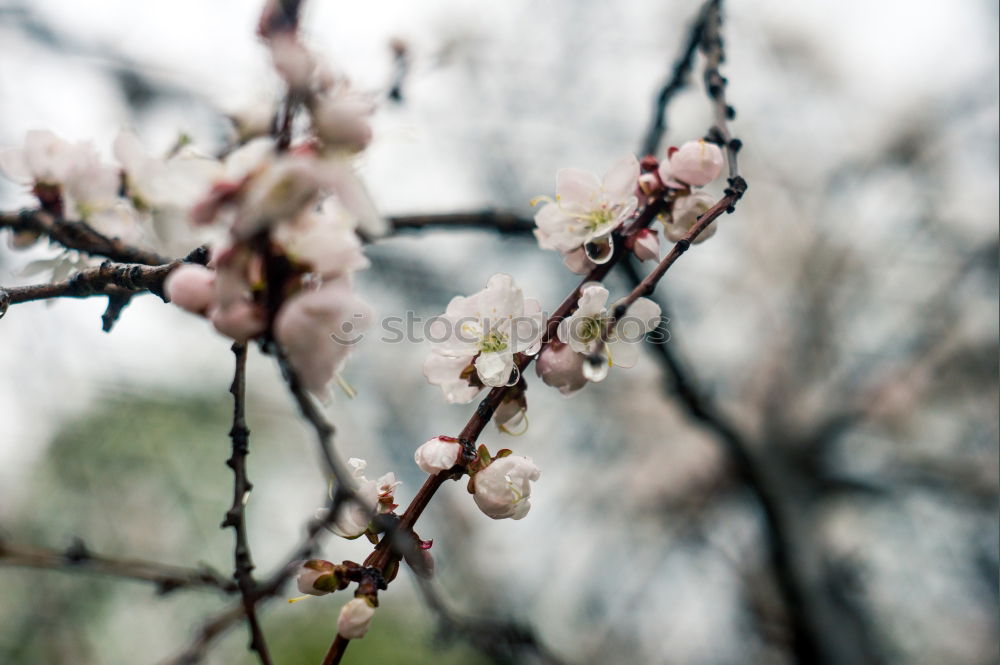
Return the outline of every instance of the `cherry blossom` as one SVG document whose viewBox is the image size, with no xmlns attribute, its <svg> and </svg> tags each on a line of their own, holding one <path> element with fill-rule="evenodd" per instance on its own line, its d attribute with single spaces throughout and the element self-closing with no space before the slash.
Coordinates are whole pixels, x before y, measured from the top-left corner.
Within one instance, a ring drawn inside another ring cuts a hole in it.
<svg viewBox="0 0 1000 665">
<path fill-rule="evenodd" d="M 546 385 L 558 388 L 563 395 L 570 395 L 588 384 L 583 372 L 584 356 L 576 352 L 567 344 L 554 340 L 543 349 L 536 363 L 536 372 Z"/>
<path fill-rule="evenodd" d="M 60 214 L 67 219 L 89 221 L 118 202 L 119 177 L 117 169 L 102 162 L 93 146 L 86 142 L 71 143 L 46 130 L 27 131 L 23 147 L 0 150 L 0 169 L 8 179 L 23 185 L 31 186 L 44 207 Z"/>
<path fill-rule="evenodd" d="M 349 458 L 348 463 L 352 470 L 352 475 L 357 482 L 354 500 L 348 501 L 341 505 L 334 520 L 327 528 L 336 535 L 348 539 L 354 539 L 365 533 L 376 514 L 388 512 L 394 508 L 393 500 L 395 488 L 400 484 L 393 473 L 388 473 L 375 480 L 366 479 L 363 472 L 367 467 L 367 462 L 359 458 Z M 317 519 L 325 519 L 327 514 L 326 508 L 321 508 L 316 514 Z"/>
<path fill-rule="evenodd" d="M 675 201 L 669 223 L 664 223 L 665 235 L 669 241 L 676 242 L 683 238 L 697 222 L 699 216 L 703 214 L 713 206 L 715 202 L 712 196 L 704 192 L 695 192 L 689 195 L 679 198 Z M 714 223 L 704 229 L 693 242 L 697 244 L 703 242 L 715 234 L 718 225 Z"/>
<path fill-rule="evenodd" d="M 672 149 L 668 158 L 660 163 L 659 174 L 664 183 L 671 187 L 703 186 L 714 180 L 720 175 L 724 162 L 723 154 L 718 146 L 702 139 L 685 142 L 679 149 Z"/>
<path fill-rule="evenodd" d="M 172 271 L 165 281 L 164 286 L 164 291 L 172 303 L 190 312 L 198 314 L 205 314 L 215 301 L 215 272 L 197 264 L 185 264 Z"/>
<path fill-rule="evenodd" d="M 477 392 L 461 390 L 458 384 L 471 364 L 474 368 L 476 378 L 483 386 L 504 386 L 510 383 L 515 371 L 514 353 L 534 354 L 538 350 L 544 330 L 540 303 L 536 299 L 526 298 L 511 276 L 500 273 L 490 278 L 485 289 L 468 297 L 456 296 L 449 304 L 443 316 L 431 326 L 431 338 L 440 341 L 435 343 L 432 354 L 441 357 L 425 362 L 424 373 L 430 382 L 441 386 L 449 401 L 470 401 Z M 441 361 L 442 357 L 452 362 Z"/>
<path fill-rule="evenodd" d="M 573 168 L 565 168 L 558 171 L 555 200 L 541 196 L 533 202 L 546 201 L 545 205 L 534 215 L 537 228 L 534 232 L 541 248 L 557 250 L 565 255 L 581 248 L 587 250 L 590 259 L 600 263 L 610 258 L 610 234 L 632 216 L 639 204 L 636 195 L 640 164 L 632 154 L 615 162 L 602 179 L 590 172 Z M 608 248 L 595 255 L 587 247 L 591 244 Z"/>
<path fill-rule="evenodd" d="M 655 260 L 659 260 L 660 247 L 659 236 L 654 230 L 648 229 L 642 229 L 637 232 L 632 240 L 634 244 L 632 248 L 633 252 L 640 261 Z"/>
<path fill-rule="evenodd" d="M 347 639 L 360 639 L 367 633 L 375 612 L 375 608 L 367 598 L 356 597 L 346 603 L 341 609 L 337 623 L 339 635 Z"/>
<path fill-rule="evenodd" d="M 494 519 L 510 518 L 517 520 L 521 519 L 529 512 L 531 487 L 529 481 L 536 481 L 540 476 L 540 471 L 530 458 L 516 455 L 509 455 L 495 460 L 474 475 L 474 499 L 478 507 L 488 516 Z"/>
<path fill-rule="evenodd" d="M 358 339 L 360 333 L 370 325 L 372 314 L 370 308 L 354 295 L 345 277 L 324 283 L 317 289 L 306 289 L 291 297 L 282 307 L 275 320 L 274 337 L 285 349 L 289 361 L 307 389 L 323 399 L 329 398 L 328 385 Z"/>
<path fill-rule="evenodd" d="M 356 152 L 364 149 L 372 139 L 372 131 L 369 120 L 375 109 L 375 104 L 371 97 L 353 89 L 347 80 L 335 82 L 325 93 L 313 99 L 310 108 L 315 133 L 325 148 L 350 152 Z"/>
<path fill-rule="evenodd" d="M 308 211 L 275 228 L 271 238 L 282 246 L 290 259 L 309 266 L 311 271 L 330 279 L 364 269 L 370 265 L 362 250 L 362 245 L 354 229 L 356 221 L 336 198 L 328 197 L 316 211 Z"/>
<path fill-rule="evenodd" d="M 462 451 L 462 447 L 457 440 L 451 437 L 437 437 L 424 443 L 415 451 L 414 459 L 419 468 L 428 474 L 436 474 L 454 467 L 459 461 Z"/>
<path fill-rule="evenodd" d="M 607 366 L 633 367 L 638 358 L 639 350 L 638 346 L 646 333 L 656 328 L 660 319 L 661 310 L 657 304 L 645 298 L 638 298 L 626 311 L 609 333 L 606 344 L 600 342 L 609 317 L 605 307 L 609 294 L 608 290 L 600 284 L 592 283 L 582 289 L 576 311 L 569 317 L 560 322 L 557 331 L 558 338 L 574 352 L 588 356 L 604 354 L 606 362 L 604 371 L 584 363 L 582 371 L 591 381 L 600 381 L 605 377 Z"/>
</svg>

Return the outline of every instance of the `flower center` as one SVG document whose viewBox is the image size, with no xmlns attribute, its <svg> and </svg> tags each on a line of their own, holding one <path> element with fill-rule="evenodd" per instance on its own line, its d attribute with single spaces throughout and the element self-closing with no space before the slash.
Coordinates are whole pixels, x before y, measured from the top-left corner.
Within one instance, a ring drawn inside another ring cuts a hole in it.
<svg viewBox="0 0 1000 665">
<path fill-rule="evenodd" d="M 603 205 L 600 207 L 590 211 L 581 216 L 587 230 L 591 232 L 595 231 L 614 220 L 615 216 L 614 212 Z"/>
<path fill-rule="evenodd" d="M 580 340 L 584 342 L 589 342 L 595 340 L 600 336 L 602 329 L 602 323 L 601 319 L 594 317 L 588 317 L 580 320 L 578 331 L 580 336 Z"/>
<path fill-rule="evenodd" d="M 508 339 L 507 335 L 499 331 L 491 331 L 480 340 L 479 345 L 480 352 L 489 353 L 498 352 L 507 349 L 508 345 Z"/>
</svg>

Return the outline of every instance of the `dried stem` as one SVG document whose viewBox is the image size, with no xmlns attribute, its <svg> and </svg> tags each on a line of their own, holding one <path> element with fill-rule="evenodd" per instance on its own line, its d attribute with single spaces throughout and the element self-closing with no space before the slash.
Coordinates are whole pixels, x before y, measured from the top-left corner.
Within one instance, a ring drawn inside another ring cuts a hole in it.
<svg viewBox="0 0 1000 665">
<path fill-rule="evenodd" d="M 215 589 L 231 595 L 237 590 L 236 585 L 209 567 L 189 568 L 138 559 L 105 556 L 91 552 L 82 541 L 77 540 L 70 547 L 61 550 L 0 541 L 0 565 L 104 575 L 152 583 L 161 595 L 184 589 Z"/>
<path fill-rule="evenodd" d="M 252 574 L 254 567 L 248 540 L 245 515 L 247 502 L 253 486 L 247 477 L 246 460 L 249 453 L 249 430 L 246 423 L 245 414 L 247 348 L 245 343 L 236 343 L 231 347 L 235 357 L 235 371 L 230 390 L 234 400 L 233 423 L 230 433 L 232 444 L 232 454 L 226 463 L 233 471 L 234 479 L 232 504 L 222 523 L 222 527 L 233 527 L 235 540 L 234 555 L 234 577 L 239 588 L 250 635 L 250 649 L 256 651 L 262 664 L 268 665 L 272 663 L 265 637 L 256 612 L 256 583 Z"/>
</svg>

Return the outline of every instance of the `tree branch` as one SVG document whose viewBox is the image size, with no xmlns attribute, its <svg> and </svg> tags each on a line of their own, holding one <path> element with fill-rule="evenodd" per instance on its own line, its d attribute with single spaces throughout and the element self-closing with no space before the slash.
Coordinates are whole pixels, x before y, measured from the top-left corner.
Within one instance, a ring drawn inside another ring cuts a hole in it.
<svg viewBox="0 0 1000 665">
<path fill-rule="evenodd" d="M 532 232 L 536 227 L 534 221 L 510 212 L 486 209 L 479 211 L 436 214 L 410 215 L 389 217 L 389 221 L 394 231 L 411 230 L 417 230 L 432 227 L 439 227 L 445 229 L 451 229 L 467 227 L 488 229 L 497 231 L 503 234 L 522 234 Z"/>
<path fill-rule="evenodd" d="M 254 567 L 247 535 L 245 514 L 247 502 L 253 486 L 247 477 L 246 460 L 249 453 L 249 432 L 245 417 L 246 371 L 247 348 L 245 343 L 235 343 L 232 348 L 235 358 L 235 371 L 230 391 L 234 398 L 233 424 L 230 433 L 232 444 L 232 454 L 226 463 L 233 471 L 234 479 L 232 504 L 221 526 L 233 528 L 235 540 L 234 555 L 234 576 L 240 592 L 250 635 L 249 648 L 257 653 L 262 665 L 271 665 L 271 659 L 264 634 L 256 612 L 255 600 L 256 583 L 252 574 Z"/>
<path fill-rule="evenodd" d="M 166 594 L 183 589 L 215 589 L 230 595 L 237 591 L 236 585 L 208 567 L 189 568 L 138 559 L 111 557 L 92 553 L 81 540 L 75 540 L 73 545 L 63 550 L 11 543 L 0 540 L 0 565 L 105 575 L 155 584 L 158 593 Z"/>
<path fill-rule="evenodd" d="M 135 263 L 147 265 L 158 265 L 170 263 L 170 259 L 152 251 L 129 245 L 117 238 L 108 238 L 83 222 L 74 222 L 60 219 L 45 211 L 37 209 L 26 209 L 16 213 L 0 212 L 0 228 L 8 228 L 15 232 L 35 233 L 47 236 L 50 240 L 67 248 L 125 263 Z"/>
<path fill-rule="evenodd" d="M 105 332 L 109 332 L 123 309 L 127 306 L 134 295 L 149 291 L 167 302 L 163 287 L 166 277 L 183 262 L 175 261 L 163 265 L 151 266 L 136 264 L 118 264 L 106 261 L 98 267 L 82 271 L 61 282 L 4 288 L 0 286 L 0 319 L 5 315 L 10 305 L 33 301 L 64 297 L 69 298 L 86 298 L 96 296 L 107 296 L 109 300 L 108 307 L 102 318 L 102 326 Z"/>
</svg>

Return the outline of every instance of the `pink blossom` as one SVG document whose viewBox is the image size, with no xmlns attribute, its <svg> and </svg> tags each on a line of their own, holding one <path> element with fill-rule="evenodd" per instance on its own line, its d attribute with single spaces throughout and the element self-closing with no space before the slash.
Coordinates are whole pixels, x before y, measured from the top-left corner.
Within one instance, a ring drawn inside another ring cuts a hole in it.
<svg viewBox="0 0 1000 665">
<path fill-rule="evenodd" d="M 275 338 L 285 349 L 289 362 L 298 374 L 306 388 L 323 399 L 329 396 L 328 384 L 362 332 L 370 324 L 371 312 L 368 306 L 355 297 L 345 277 L 322 284 L 321 288 L 301 291 L 285 302 L 275 320 Z"/>
<path fill-rule="evenodd" d="M 184 264 L 172 271 L 165 281 L 164 286 L 164 291 L 172 303 L 190 312 L 204 315 L 214 302 L 215 298 L 215 273 L 207 268 L 194 264 Z"/>
<path fill-rule="evenodd" d="M 208 315 L 213 325 L 218 332 L 237 341 L 244 342 L 263 333 L 266 327 L 265 317 L 259 306 L 248 300 L 238 300 L 227 304 L 214 307 L 209 310 Z"/>
<path fill-rule="evenodd" d="M 669 158 L 661 162 L 659 168 L 659 174 L 664 183 L 673 186 L 703 186 L 714 180 L 720 175 L 724 162 L 723 154 L 718 146 L 701 139 L 694 141 L 688 141 L 670 154 Z"/>
<path fill-rule="evenodd" d="M 634 237 L 633 252 L 640 261 L 655 260 L 659 260 L 660 245 L 659 236 L 654 230 L 648 229 L 641 229 Z"/>
<path fill-rule="evenodd" d="M 576 352 L 566 344 L 554 341 L 543 349 L 536 363 L 536 372 L 546 385 L 558 388 L 563 395 L 569 395 L 586 385 L 587 380 L 583 372 L 584 356 Z"/>
</svg>

